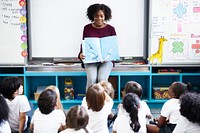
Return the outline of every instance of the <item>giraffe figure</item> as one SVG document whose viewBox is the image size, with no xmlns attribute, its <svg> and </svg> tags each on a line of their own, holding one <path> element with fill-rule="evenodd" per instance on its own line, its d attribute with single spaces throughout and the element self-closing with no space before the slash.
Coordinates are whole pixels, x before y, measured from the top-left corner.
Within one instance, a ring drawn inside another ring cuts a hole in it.
<svg viewBox="0 0 200 133">
<path fill-rule="evenodd" d="M 161 36 L 159 39 L 159 44 L 158 51 L 150 56 L 148 59 L 153 65 L 154 63 L 153 62 L 156 57 L 161 65 L 162 62 L 163 50 L 163 42 L 167 41 L 167 39 L 165 39 L 165 38 Z"/>
</svg>

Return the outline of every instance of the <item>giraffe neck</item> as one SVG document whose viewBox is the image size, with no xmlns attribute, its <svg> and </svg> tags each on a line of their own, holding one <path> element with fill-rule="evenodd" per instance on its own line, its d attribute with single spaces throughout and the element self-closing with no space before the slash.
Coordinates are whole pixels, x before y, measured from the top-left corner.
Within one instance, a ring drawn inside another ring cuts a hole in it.
<svg viewBox="0 0 200 133">
<path fill-rule="evenodd" d="M 160 40 L 159 43 L 158 51 L 156 52 L 161 53 L 162 53 L 163 49 L 163 41 Z"/>
</svg>

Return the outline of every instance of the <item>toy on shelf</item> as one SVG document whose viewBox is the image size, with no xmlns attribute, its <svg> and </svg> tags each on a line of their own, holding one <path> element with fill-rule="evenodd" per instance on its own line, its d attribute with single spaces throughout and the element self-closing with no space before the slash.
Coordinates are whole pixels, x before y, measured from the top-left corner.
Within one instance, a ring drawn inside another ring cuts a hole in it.
<svg viewBox="0 0 200 133">
<path fill-rule="evenodd" d="M 154 64 L 154 59 L 156 59 L 157 58 L 159 63 L 161 64 L 162 63 L 163 49 L 163 43 L 168 40 L 166 39 L 165 38 L 161 36 L 159 39 L 159 44 L 158 51 L 155 53 L 151 55 L 150 56 L 148 59 L 151 63 L 152 64 Z"/>
</svg>

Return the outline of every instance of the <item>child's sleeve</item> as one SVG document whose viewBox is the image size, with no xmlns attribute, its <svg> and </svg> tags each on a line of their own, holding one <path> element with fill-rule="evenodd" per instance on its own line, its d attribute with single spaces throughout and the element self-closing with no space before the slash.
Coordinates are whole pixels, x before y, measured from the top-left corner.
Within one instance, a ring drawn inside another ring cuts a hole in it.
<svg viewBox="0 0 200 133">
<path fill-rule="evenodd" d="M 26 96 L 22 95 L 20 97 L 20 112 L 27 112 L 31 110 L 31 108 L 28 100 Z"/>
</svg>

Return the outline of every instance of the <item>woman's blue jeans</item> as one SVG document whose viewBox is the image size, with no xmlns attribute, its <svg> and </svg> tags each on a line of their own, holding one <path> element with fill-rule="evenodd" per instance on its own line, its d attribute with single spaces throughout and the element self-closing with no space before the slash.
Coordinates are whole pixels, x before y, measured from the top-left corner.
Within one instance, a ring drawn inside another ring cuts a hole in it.
<svg viewBox="0 0 200 133">
<path fill-rule="evenodd" d="M 111 71 L 113 67 L 113 63 L 110 61 L 105 62 L 101 63 L 102 62 L 94 63 L 84 64 L 85 66 L 85 68 L 87 76 L 86 90 L 87 92 L 88 87 L 95 83 L 97 83 L 101 81 L 108 81 L 109 76 Z"/>
</svg>

